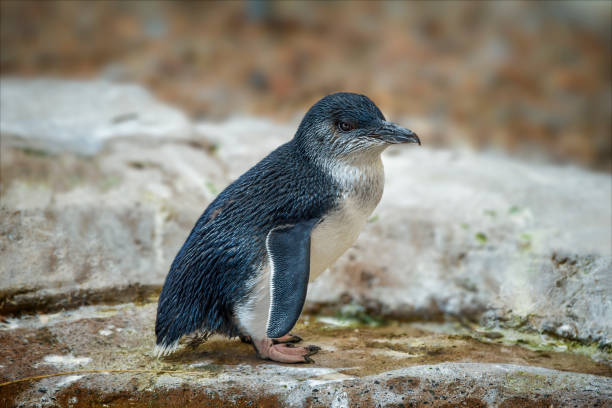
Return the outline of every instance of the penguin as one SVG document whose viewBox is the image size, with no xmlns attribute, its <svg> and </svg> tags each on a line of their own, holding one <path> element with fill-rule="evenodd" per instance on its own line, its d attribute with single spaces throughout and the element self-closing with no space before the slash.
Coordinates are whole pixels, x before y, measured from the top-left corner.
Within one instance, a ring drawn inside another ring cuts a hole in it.
<svg viewBox="0 0 612 408">
<path fill-rule="evenodd" d="M 415 133 L 385 119 L 379 108 L 365 95 L 344 92 L 327 95 L 312 106 L 302 120 L 292 140 L 279 147 L 237 179 L 218 195 L 198 220 L 172 263 L 159 298 L 155 329 L 157 355 L 167 355 L 175 350 L 181 337 L 195 332 L 202 340 L 215 333 L 251 342 L 260 358 L 285 363 L 313 362 L 310 357 L 320 349 L 316 346 L 295 347 L 301 338 L 289 333 L 300 316 L 306 296 L 308 283 L 330 266 L 353 244 L 382 196 L 384 184 L 384 172 L 380 154 L 391 144 L 422 143 Z"/>
</svg>

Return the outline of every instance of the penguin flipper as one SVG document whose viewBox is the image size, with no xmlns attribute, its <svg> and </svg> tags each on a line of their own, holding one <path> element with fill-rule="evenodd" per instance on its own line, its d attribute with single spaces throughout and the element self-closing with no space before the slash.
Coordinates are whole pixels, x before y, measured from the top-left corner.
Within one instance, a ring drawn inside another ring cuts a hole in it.
<svg viewBox="0 0 612 408">
<path fill-rule="evenodd" d="M 274 228 L 268 235 L 266 242 L 266 246 L 271 266 L 270 279 L 270 307 L 267 326 L 267 336 L 271 338 L 278 338 L 283 336 L 291 330 L 297 321 L 302 310 L 306 296 L 310 270 L 310 234 L 318 219 L 300 222 L 296 224 Z"/>
</svg>

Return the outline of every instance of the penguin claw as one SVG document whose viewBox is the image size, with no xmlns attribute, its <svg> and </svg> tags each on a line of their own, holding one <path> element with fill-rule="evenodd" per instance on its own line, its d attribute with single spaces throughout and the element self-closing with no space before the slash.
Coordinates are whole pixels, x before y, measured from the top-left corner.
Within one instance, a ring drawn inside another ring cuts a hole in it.
<svg viewBox="0 0 612 408">
<path fill-rule="evenodd" d="M 312 345 L 302 347 L 298 347 L 291 343 L 274 344 L 273 339 L 263 339 L 254 343 L 258 356 L 263 359 L 267 359 L 284 363 L 313 363 L 315 362 L 309 357 L 315 354 L 320 350 L 320 347 Z"/>
<path fill-rule="evenodd" d="M 243 335 L 239 335 L 239 338 L 241 342 L 248 344 L 253 344 L 253 342 L 250 336 Z"/>
<path fill-rule="evenodd" d="M 300 337 L 291 333 L 288 334 L 279 338 L 272 339 L 273 344 L 274 344 L 297 343 L 302 341 L 303 339 Z"/>
<path fill-rule="evenodd" d="M 315 361 L 309 357 L 317 353 L 322 349 L 318 346 L 314 345 L 310 345 L 306 347 L 305 347 L 308 351 L 308 353 L 304 355 L 304 358 L 305 362 L 310 363 L 315 363 Z"/>
</svg>

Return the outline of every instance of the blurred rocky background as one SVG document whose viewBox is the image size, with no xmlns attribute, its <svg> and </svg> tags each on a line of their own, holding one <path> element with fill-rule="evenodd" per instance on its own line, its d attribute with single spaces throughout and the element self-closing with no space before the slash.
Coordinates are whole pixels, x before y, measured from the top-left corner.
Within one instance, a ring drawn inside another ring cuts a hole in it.
<svg viewBox="0 0 612 408">
<path fill-rule="evenodd" d="M 612 2 L 271 2 L 5 1 L 0 2 L 0 343 L 0 400 L 23 404 L 88 406 L 95 402 L 120 405 L 130 401 L 176 406 L 221 401 L 248 402 L 256 393 L 262 406 L 405 404 L 463 403 L 469 406 L 581 405 L 612 400 L 612 137 L 611 26 Z M 222 339 L 168 361 L 154 359 L 148 351 L 153 344 L 155 302 L 171 261 L 201 212 L 228 183 L 292 136 L 303 113 L 324 94 L 342 90 L 368 94 L 389 118 L 418 132 L 424 146 L 391 148 L 384 155 L 387 178 L 385 194 L 355 246 L 310 286 L 305 315 L 297 328 L 324 346 L 315 368 L 295 369 L 258 362 L 248 346 Z M 207 379 L 177 374 L 153 375 L 134 383 L 130 376 L 81 375 L 6 386 L 1 382 L 76 368 L 196 370 Z M 474 397 L 458 393 L 457 382 Z"/>
<path fill-rule="evenodd" d="M 0 68 L 3 75 L 38 76 L 58 76 L 76 78 L 102 77 L 110 80 L 136 82 L 152 90 L 159 98 L 178 107 L 195 119 L 221 118 L 245 112 L 284 120 L 296 118 L 322 95 L 339 90 L 356 90 L 371 96 L 389 116 L 398 119 L 420 118 L 431 124 L 426 133 L 428 146 L 467 145 L 572 162 L 593 168 L 610 170 L 610 5 L 607 1 L 480 2 L 373 2 L 320 4 L 304 2 L 172 2 L 102 1 L 98 2 L 2 1 L 2 15 Z"/>
</svg>

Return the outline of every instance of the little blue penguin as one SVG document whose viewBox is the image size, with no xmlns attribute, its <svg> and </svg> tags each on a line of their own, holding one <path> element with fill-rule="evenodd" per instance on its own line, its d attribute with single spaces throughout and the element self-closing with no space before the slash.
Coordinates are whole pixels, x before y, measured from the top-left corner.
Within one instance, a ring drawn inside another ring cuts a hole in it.
<svg viewBox="0 0 612 408">
<path fill-rule="evenodd" d="M 354 242 L 382 196 L 384 184 L 384 172 L 380 155 L 389 145 L 403 143 L 421 143 L 415 133 L 386 120 L 377 106 L 365 95 L 343 92 L 326 96 L 311 107 L 302 120 L 293 139 L 279 147 L 236 180 L 217 196 L 200 217 L 173 262 L 159 298 L 155 331 L 157 339 L 157 355 L 168 354 L 174 350 L 182 336 L 194 333 L 205 339 L 212 334 L 221 334 L 251 342 L 260 358 L 286 363 L 312 362 L 310 357 L 320 349 L 315 346 L 298 347 L 294 345 L 300 338 L 289 333 L 300 316 L 306 296 L 308 283 L 336 261 Z"/>
</svg>

